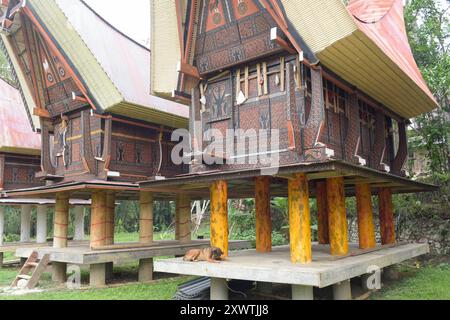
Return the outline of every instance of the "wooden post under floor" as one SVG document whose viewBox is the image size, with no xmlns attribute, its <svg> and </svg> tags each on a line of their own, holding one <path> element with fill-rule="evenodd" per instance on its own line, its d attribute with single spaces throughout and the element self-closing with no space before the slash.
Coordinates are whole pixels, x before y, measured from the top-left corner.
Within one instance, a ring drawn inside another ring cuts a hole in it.
<svg viewBox="0 0 450 320">
<path fill-rule="evenodd" d="M 348 254 L 348 227 L 346 217 L 345 197 L 344 186 L 344 177 L 339 177 L 335 178 L 327 178 L 327 202 L 329 217 L 329 229 L 330 251 L 331 255 L 344 255 Z"/>
<path fill-rule="evenodd" d="M 80 241 L 84 240 L 85 236 L 85 232 L 84 228 L 85 222 L 85 207 L 83 206 L 75 206 L 74 211 L 75 211 L 74 232 L 74 240 L 79 241 Z"/>
<path fill-rule="evenodd" d="M 296 285 L 292 285 L 292 300 L 314 300 L 313 290 L 313 286 Z"/>
<path fill-rule="evenodd" d="M 54 233 L 53 248 L 63 248 L 67 247 L 68 243 L 68 234 L 69 212 L 69 194 L 64 193 L 60 193 L 56 195 L 55 213 L 54 220 Z M 62 283 L 67 280 L 67 264 L 59 262 L 52 262 L 52 278 L 54 282 Z"/>
<path fill-rule="evenodd" d="M 191 201 L 189 196 L 183 194 L 177 195 L 176 210 L 176 240 L 179 240 L 181 244 L 183 244 L 191 242 Z"/>
<path fill-rule="evenodd" d="M 270 207 L 270 177 L 257 177 L 255 183 L 255 201 L 256 223 L 256 251 L 261 253 L 272 252 L 272 225 Z"/>
<path fill-rule="evenodd" d="M 213 182 L 210 188 L 210 195 L 211 201 L 210 208 L 211 212 L 210 223 L 211 245 L 220 248 L 225 256 L 228 256 L 228 185 L 227 181 L 223 180 L 219 180 L 214 182 Z"/>
<path fill-rule="evenodd" d="M 310 217 L 309 196 L 308 183 L 306 175 L 302 173 L 297 173 L 292 176 L 288 183 L 289 222 L 290 238 L 290 252 L 292 262 L 306 264 L 312 261 L 311 228 Z"/>
<path fill-rule="evenodd" d="M 31 209 L 32 209 L 31 205 L 21 205 L 21 219 L 20 238 L 20 242 L 30 242 L 31 238 Z"/>
<path fill-rule="evenodd" d="M 105 221 L 106 223 L 105 228 L 106 226 L 105 243 L 107 245 L 113 245 L 114 243 L 115 220 L 115 194 L 112 192 L 108 192 L 106 196 L 106 217 Z"/>
<path fill-rule="evenodd" d="M 0 246 L 4 245 L 3 244 L 4 233 L 5 219 L 4 214 L 5 216 L 5 208 L 4 206 L 0 206 Z"/>
<path fill-rule="evenodd" d="M 139 267 L 138 278 L 139 282 L 145 282 L 152 281 L 153 279 L 153 258 L 146 258 L 148 259 L 143 259 L 139 260 Z"/>
<path fill-rule="evenodd" d="M 47 241 L 47 206 L 43 205 L 38 205 L 37 208 L 36 230 L 36 243 L 40 244 L 48 242 Z"/>
<path fill-rule="evenodd" d="M 141 191 L 140 194 L 140 235 L 139 240 L 140 238 L 140 243 L 145 244 L 149 244 L 153 243 L 153 194 L 150 192 Z"/>
<path fill-rule="evenodd" d="M 316 197 L 318 213 L 318 240 L 319 244 L 329 244 L 328 208 L 327 205 L 327 186 L 326 181 L 320 181 L 316 183 Z"/>
<path fill-rule="evenodd" d="M 376 246 L 375 231 L 373 216 L 372 199 L 371 188 L 370 184 L 356 184 L 356 196 L 358 219 L 358 221 L 359 249 L 366 249 L 373 248 Z"/>
<path fill-rule="evenodd" d="M 226 279 L 218 278 L 211 278 L 211 279 L 210 300 L 214 301 L 227 300 L 229 299 L 227 280 Z"/>
<path fill-rule="evenodd" d="M 380 227 L 381 239 L 382 245 L 390 244 L 394 244 L 396 242 L 395 235 L 395 229 L 393 211 L 392 192 L 390 188 L 379 188 L 379 207 Z"/>
<path fill-rule="evenodd" d="M 92 193 L 91 216 L 90 241 L 90 247 L 92 248 L 106 245 L 106 226 L 107 204 L 107 193 L 104 191 L 96 191 Z"/>
<path fill-rule="evenodd" d="M 334 300 L 352 300 L 351 285 L 351 284 L 350 280 L 345 280 L 341 282 L 333 285 L 333 296 Z"/>
</svg>

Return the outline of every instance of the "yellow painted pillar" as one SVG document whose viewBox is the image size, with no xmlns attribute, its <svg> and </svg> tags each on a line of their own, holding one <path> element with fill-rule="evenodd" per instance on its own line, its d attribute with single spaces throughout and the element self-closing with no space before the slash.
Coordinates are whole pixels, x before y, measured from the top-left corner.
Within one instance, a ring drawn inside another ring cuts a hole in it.
<svg viewBox="0 0 450 320">
<path fill-rule="evenodd" d="M 63 248 L 67 247 L 68 241 L 68 234 L 69 212 L 69 194 L 63 193 L 58 193 L 56 197 L 55 211 L 54 226 L 54 235 L 53 248 Z"/>
<path fill-rule="evenodd" d="M 383 245 L 388 244 L 393 244 L 396 242 L 395 237 L 395 229 L 393 211 L 392 192 L 390 188 L 380 188 L 379 193 L 379 208 L 380 226 L 381 240 Z"/>
<path fill-rule="evenodd" d="M 140 194 L 140 243 L 145 244 L 149 244 L 153 243 L 153 194 L 150 192 L 141 191 Z"/>
<path fill-rule="evenodd" d="M 305 174 L 301 173 L 293 175 L 288 184 L 289 221 L 290 237 L 290 243 L 291 261 L 294 263 L 299 263 L 306 264 L 312 262 L 311 230 L 310 217 L 309 197 L 308 182 Z"/>
<path fill-rule="evenodd" d="M 210 226 L 211 240 L 211 245 L 220 248 L 225 256 L 228 256 L 228 186 L 227 181 L 222 180 L 218 180 L 213 182 L 210 188 L 210 194 L 211 202 L 210 206 L 211 210 Z"/>
<path fill-rule="evenodd" d="M 91 215 L 90 236 L 90 244 L 91 248 L 93 248 L 106 245 L 106 230 L 107 208 L 107 193 L 104 191 L 96 191 L 92 193 Z"/>
<path fill-rule="evenodd" d="M 256 251 L 261 253 L 268 252 L 272 252 L 272 225 L 270 207 L 270 177 L 257 177 L 255 183 L 255 200 L 256 222 Z"/>
<path fill-rule="evenodd" d="M 348 254 L 348 227 L 346 217 L 345 198 L 344 181 L 344 177 L 339 177 L 335 178 L 327 178 L 327 202 L 329 217 L 329 229 L 330 251 L 331 255 L 344 255 Z"/>
<path fill-rule="evenodd" d="M 316 196 L 318 212 L 318 240 L 319 244 L 329 244 L 329 234 L 328 219 L 327 196 L 327 186 L 326 181 L 320 181 L 316 183 Z"/>
<path fill-rule="evenodd" d="M 370 184 L 364 183 L 366 184 L 356 184 L 356 195 L 358 218 L 358 224 L 359 246 L 360 249 L 365 249 L 374 248 L 376 245 L 372 206 L 372 199 L 371 188 Z"/>
<path fill-rule="evenodd" d="M 177 198 L 176 211 L 176 228 L 177 232 L 176 239 L 180 241 L 181 244 L 187 243 L 191 242 L 191 201 L 189 196 L 183 194 L 179 194 Z"/>
<path fill-rule="evenodd" d="M 108 245 L 113 245 L 114 243 L 115 220 L 115 194 L 112 192 L 108 192 L 106 198 L 106 220 L 105 218 L 106 226 L 106 237 L 105 244 Z"/>
</svg>

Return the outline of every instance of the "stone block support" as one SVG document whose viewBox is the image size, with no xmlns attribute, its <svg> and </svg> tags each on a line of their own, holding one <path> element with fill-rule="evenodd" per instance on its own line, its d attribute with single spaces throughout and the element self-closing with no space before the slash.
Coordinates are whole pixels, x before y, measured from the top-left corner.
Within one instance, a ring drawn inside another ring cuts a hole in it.
<svg viewBox="0 0 450 320">
<path fill-rule="evenodd" d="M 74 240 L 79 241 L 80 241 L 84 240 L 85 236 L 85 226 L 84 228 L 85 222 L 85 210 L 86 210 L 84 206 L 76 206 L 74 209 L 75 216 L 74 229 Z"/>
<path fill-rule="evenodd" d="M 379 209 L 380 225 L 381 241 L 383 245 L 389 244 L 393 244 L 396 242 L 395 237 L 395 228 L 393 212 L 392 192 L 390 188 L 380 188 L 379 193 Z"/>
<path fill-rule="evenodd" d="M 153 243 L 153 194 L 150 192 L 146 192 L 142 191 L 140 194 L 140 235 L 139 240 L 140 238 L 140 243 L 145 244 L 149 244 Z"/>
<path fill-rule="evenodd" d="M 44 205 L 41 205 L 37 206 L 36 238 L 36 243 L 40 244 L 48 242 L 47 241 L 47 213 L 48 207 Z"/>
<path fill-rule="evenodd" d="M 31 209 L 32 209 L 31 205 L 22 205 L 21 208 L 21 219 L 20 238 L 20 242 L 30 242 L 31 236 Z"/>
<path fill-rule="evenodd" d="M 90 287 L 96 288 L 105 286 L 106 284 L 106 264 L 102 263 L 103 264 L 91 264 L 90 267 Z"/>
<path fill-rule="evenodd" d="M 145 282 L 152 281 L 153 279 L 153 258 L 149 258 L 147 259 L 143 259 L 139 260 L 139 275 L 138 273 L 139 282 Z"/>
<path fill-rule="evenodd" d="M 218 278 L 211 278 L 210 300 L 228 300 L 228 290 L 227 281 L 226 279 Z"/>
<path fill-rule="evenodd" d="M 311 229 L 310 216 L 309 197 L 308 182 L 305 174 L 299 173 L 293 175 L 291 179 L 288 182 L 288 194 L 289 216 L 290 244 L 290 254 L 292 262 L 306 264 L 312 261 Z"/>
<path fill-rule="evenodd" d="M 346 280 L 341 282 L 334 285 L 333 286 L 333 296 L 334 300 L 352 300 L 351 289 L 351 285 L 350 280 Z"/>
<path fill-rule="evenodd" d="M 373 216 L 372 200 L 371 189 L 370 184 L 356 184 L 356 195 L 358 218 L 358 224 L 359 246 L 360 249 L 367 249 L 376 247 L 375 230 Z"/>
<path fill-rule="evenodd" d="M 272 225 L 270 207 L 270 177 L 257 177 L 255 183 L 255 201 L 256 223 L 256 251 L 261 253 L 270 252 L 272 251 Z"/>
<path fill-rule="evenodd" d="M 296 285 L 292 285 L 292 300 L 314 300 L 313 291 L 313 287 L 311 286 Z"/>
<path fill-rule="evenodd" d="M 228 185 L 226 181 L 222 180 L 217 180 L 211 185 L 210 190 L 211 196 L 210 194 L 211 201 L 210 208 L 211 214 L 210 223 L 211 245 L 220 248 L 225 256 L 228 256 L 228 189 Z"/>
<path fill-rule="evenodd" d="M 62 248 L 67 247 L 68 241 L 68 234 L 69 212 L 69 195 L 67 194 L 61 193 L 56 196 L 55 214 L 54 223 L 54 235 L 53 248 Z"/>
<path fill-rule="evenodd" d="M 191 202 L 190 198 L 186 195 L 181 194 L 177 196 L 176 207 L 176 240 L 179 240 L 181 244 L 183 244 L 191 242 Z"/>
<path fill-rule="evenodd" d="M 67 281 L 67 265 L 66 263 L 56 262 L 52 262 L 52 280 L 55 282 L 59 283 L 63 283 Z"/>
<path fill-rule="evenodd" d="M 318 240 L 319 244 L 329 244 L 329 235 L 328 218 L 327 195 L 327 186 L 326 181 L 320 181 L 316 183 L 316 195 L 318 214 Z"/>
<path fill-rule="evenodd" d="M 338 256 L 348 254 L 348 227 L 346 217 L 344 182 L 344 177 L 340 177 L 336 178 L 327 178 L 327 204 L 329 216 L 329 228 L 330 254 Z"/>
</svg>

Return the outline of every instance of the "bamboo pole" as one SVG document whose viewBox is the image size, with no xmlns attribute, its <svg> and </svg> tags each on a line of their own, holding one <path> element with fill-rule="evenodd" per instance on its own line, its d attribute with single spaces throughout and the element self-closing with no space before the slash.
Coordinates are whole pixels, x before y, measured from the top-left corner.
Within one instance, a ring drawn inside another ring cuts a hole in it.
<svg viewBox="0 0 450 320">
<path fill-rule="evenodd" d="M 56 196 L 55 214 L 54 225 L 54 239 L 53 244 L 54 248 L 63 248 L 67 247 L 68 240 L 68 233 L 69 211 L 69 194 L 65 193 L 58 193 Z"/>
<path fill-rule="evenodd" d="M 379 207 L 380 225 L 381 241 L 383 245 L 388 244 L 393 244 L 396 242 L 395 237 L 395 230 L 393 213 L 392 192 L 390 188 L 380 188 L 379 193 Z"/>
<path fill-rule="evenodd" d="M 337 178 L 327 178 L 327 202 L 329 217 L 329 229 L 330 251 L 332 255 L 344 255 L 348 254 L 348 229 L 346 217 L 344 182 L 344 177 L 339 177 Z"/>
<path fill-rule="evenodd" d="M 210 189 L 211 197 L 211 202 L 210 206 L 211 210 L 210 226 L 211 234 L 211 245 L 220 248 L 225 256 L 228 256 L 228 185 L 226 181 L 222 180 L 218 180 L 213 182 Z"/>
<path fill-rule="evenodd" d="M 110 245 L 114 244 L 115 219 L 115 193 L 113 192 L 108 192 L 106 196 L 106 217 L 105 221 L 106 225 L 105 224 L 106 229 L 105 234 L 105 245 Z"/>
<path fill-rule="evenodd" d="M 360 249 L 367 249 L 372 248 L 376 246 L 375 231 L 373 217 L 372 205 L 371 188 L 370 184 L 356 184 L 356 195 L 358 218 L 358 224 L 359 246 Z"/>
<path fill-rule="evenodd" d="M 318 213 L 318 240 L 319 244 L 329 244 L 328 210 L 327 205 L 327 190 L 326 181 L 321 181 L 316 183 L 316 194 Z"/>
<path fill-rule="evenodd" d="M 270 177 L 257 177 L 255 183 L 255 200 L 256 222 L 256 251 L 261 253 L 270 252 L 272 251 L 272 225 L 270 207 Z"/>
<path fill-rule="evenodd" d="M 181 244 L 183 244 L 191 242 L 191 201 L 188 195 L 181 194 L 177 196 L 176 215 L 176 223 L 177 235 L 176 239 L 180 241 Z"/>
<path fill-rule="evenodd" d="M 312 262 L 311 230 L 310 217 L 309 197 L 308 182 L 305 174 L 301 173 L 297 173 L 289 180 L 288 185 L 289 218 L 290 240 L 291 262 L 306 264 Z"/>
<path fill-rule="evenodd" d="M 106 244 L 106 210 L 107 212 L 106 204 L 106 200 L 107 196 L 105 191 L 97 191 L 92 193 L 91 216 L 90 244 L 91 248 L 104 245 Z"/>
<path fill-rule="evenodd" d="M 150 192 L 140 192 L 140 235 L 139 239 L 141 244 L 149 244 L 153 243 L 153 194 Z"/>
</svg>

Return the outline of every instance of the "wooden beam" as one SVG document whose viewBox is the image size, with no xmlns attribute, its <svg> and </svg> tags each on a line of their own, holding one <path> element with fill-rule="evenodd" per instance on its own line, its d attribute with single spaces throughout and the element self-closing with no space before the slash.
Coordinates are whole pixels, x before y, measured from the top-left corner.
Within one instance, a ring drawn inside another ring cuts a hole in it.
<svg viewBox="0 0 450 320">
<path fill-rule="evenodd" d="M 50 113 L 45 109 L 41 108 L 34 108 L 33 111 L 33 115 L 36 116 L 47 119 L 51 119 Z"/>
<path fill-rule="evenodd" d="M 96 191 L 92 193 L 91 216 L 90 244 L 90 248 L 106 245 L 106 231 L 107 199 L 107 195 L 106 191 Z"/>
<path fill-rule="evenodd" d="M 53 248 L 63 248 L 67 247 L 68 239 L 68 233 L 69 211 L 69 194 L 65 193 L 58 193 L 56 196 L 55 212 L 54 225 L 54 235 Z"/>
<path fill-rule="evenodd" d="M 210 197 L 211 202 L 210 207 L 211 215 L 210 219 L 211 239 L 211 245 L 220 248 L 225 256 L 228 256 L 228 186 L 227 181 L 223 180 L 218 180 L 213 182 L 210 188 Z"/>
<path fill-rule="evenodd" d="M 396 242 L 395 237 L 395 230 L 393 213 L 392 192 L 391 188 L 379 188 L 379 206 L 380 226 L 381 240 L 383 245 L 388 244 L 393 244 Z"/>
<path fill-rule="evenodd" d="M 329 244 L 329 236 L 328 217 L 327 194 L 327 186 L 326 181 L 320 181 L 316 183 L 316 196 L 318 212 L 318 240 L 319 244 Z"/>
<path fill-rule="evenodd" d="M 199 80 L 201 80 L 202 79 L 197 68 L 196 67 L 184 62 L 182 62 L 180 61 L 177 67 L 177 72 L 182 73 L 186 75 L 190 76 Z"/>
<path fill-rule="evenodd" d="M 358 218 L 358 224 L 359 246 L 360 249 L 367 249 L 374 248 L 376 245 L 374 224 L 373 217 L 371 193 L 371 186 L 367 183 L 362 184 L 356 184 L 356 195 Z"/>
<path fill-rule="evenodd" d="M 190 197 L 185 194 L 180 194 L 177 196 L 176 207 L 176 238 L 181 244 L 185 244 L 191 242 L 191 202 Z"/>
<path fill-rule="evenodd" d="M 270 207 L 270 177 L 257 177 L 255 183 L 255 200 L 256 222 L 256 251 L 261 253 L 270 252 L 272 251 L 272 225 Z"/>
<path fill-rule="evenodd" d="M 344 185 L 344 180 L 343 176 L 338 178 L 331 178 L 327 179 L 327 202 L 329 217 L 329 229 L 330 251 L 331 255 L 344 255 L 348 254 L 348 229 L 346 215 Z"/>
<path fill-rule="evenodd" d="M 151 244 L 153 241 L 153 195 L 151 192 L 141 191 L 140 194 L 140 244 Z"/>
<path fill-rule="evenodd" d="M 299 263 L 306 264 L 312 262 L 311 230 L 310 217 L 309 197 L 308 182 L 305 174 L 301 173 L 293 174 L 293 179 L 289 180 L 288 185 L 289 220 L 291 260 L 294 263 Z"/>
<path fill-rule="evenodd" d="M 108 192 L 106 198 L 106 217 L 105 222 L 106 232 L 105 236 L 106 240 L 105 241 L 105 245 L 110 245 L 114 244 L 115 219 L 115 193 L 113 192 Z"/>
<path fill-rule="evenodd" d="M 271 41 L 273 41 L 275 42 L 282 48 L 290 54 L 296 54 L 297 52 L 295 48 L 294 48 L 285 40 L 278 34 L 278 28 L 275 27 L 271 29 Z"/>
</svg>

